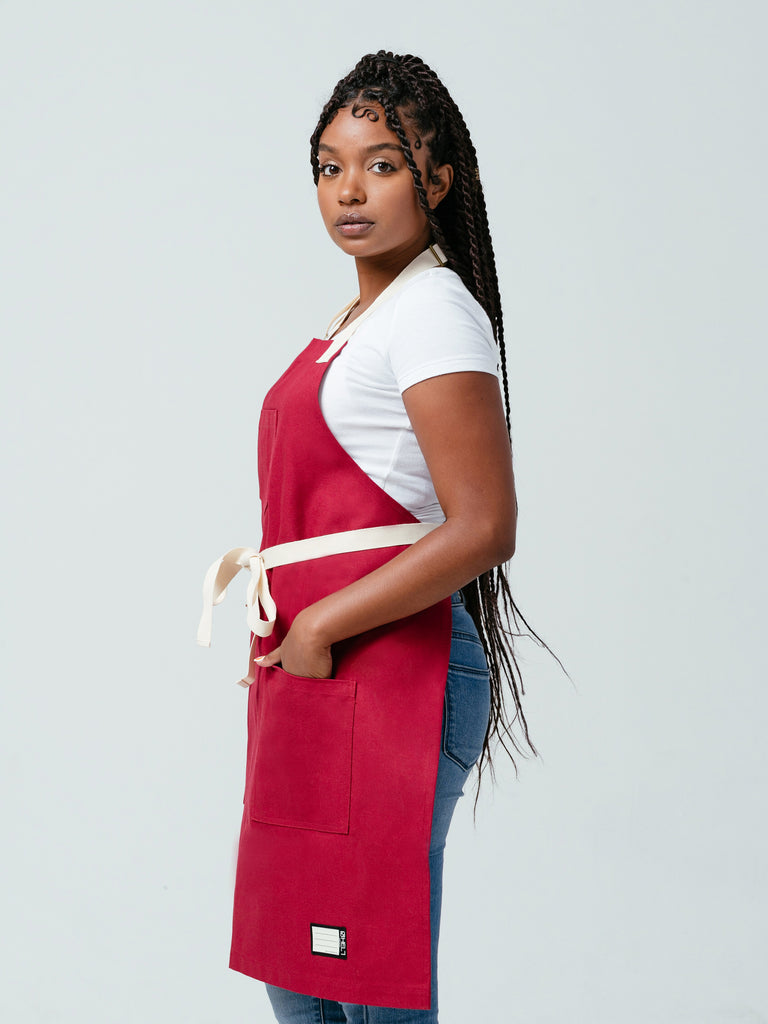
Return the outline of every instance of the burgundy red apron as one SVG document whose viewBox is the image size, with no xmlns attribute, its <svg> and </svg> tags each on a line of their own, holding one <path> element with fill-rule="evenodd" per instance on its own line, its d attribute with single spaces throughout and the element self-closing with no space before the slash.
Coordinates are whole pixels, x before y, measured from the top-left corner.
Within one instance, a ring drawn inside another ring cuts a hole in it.
<svg viewBox="0 0 768 1024">
<path fill-rule="evenodd" d="M 431 996 L 429 847 L 451 629 L 450 598 L 421 612 L 333 646 L 333 679 L 294 677 L 278 667 L 258 668 L 249 691 L 245 806 L 239 847 L 230 967 L 286 989 L 338 1001 L 417 1009 L 429 1009 Z M 334 438 L 321 414 L 318 391 L 329 361 L 321 361 L 329 342 L 315 338 L 267 394 L 259 422 L 258 457 L 264 547 L 345 531 L 416 522 L 413 516 L 379 487 L 358 466 Z M 400 546 L 330 555 L 270 569 L 268 582 L 277 611 L 273 635 L 255 640 L 260 655 L 278 646 L 300 610 L 376 569 L 404 548 Z"/>
</svg>

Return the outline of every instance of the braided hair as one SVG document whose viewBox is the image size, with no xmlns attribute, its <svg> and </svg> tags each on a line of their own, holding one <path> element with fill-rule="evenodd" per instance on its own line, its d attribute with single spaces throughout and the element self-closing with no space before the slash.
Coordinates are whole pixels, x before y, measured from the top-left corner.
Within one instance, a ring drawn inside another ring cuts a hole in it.
<svg viewBox="0 0 768 1024">
<path fill-rule="evenodd" d="M 460 110 L 434 71 L 416 55 L 396 55 L 384 50 L 364 56 L 346 77 L 339 81 L 324 108 L 310 140 L 312 169 L 316 186 L 320 175 L 318 150 L 321 135 L 340 109 L 352 105 L 352 112 L 376 119 L 376 113 L 365 106 L 374 102 L 384 109 L 387 126 L 397 137 L 413 179 L 419 202 L 431 225 L 432 236 L 446 254 L 448 266 L 456 272 L 489 317 L 498 347 L 507 427 L 510 433 L 509 392 L 501 302 L 495 260 L 475 148 Z M 520 625 L 540 643 L 512 599 L 505 566 L 497 566 L 463 587 L 464 602 L 478 629 L 489 665 L 491 684 L 491 708 L 483 749 L 478 765 L 479 779 L 487 767 L 493 776 L 493 749 L 498 741 L 514 762 L 516 755 L 536 754 L 522 707 L 523 682 L 513 645 L 513 637 L 521 635 Z M 422 176 L 412 151 L 424 145 L 428 148 L 427 170 L 449 163 L 454 173 L 452 187 L 435 209 L 430 209 Z M 412 145 L 403 123 L 411 129 Z"/>
</svg>

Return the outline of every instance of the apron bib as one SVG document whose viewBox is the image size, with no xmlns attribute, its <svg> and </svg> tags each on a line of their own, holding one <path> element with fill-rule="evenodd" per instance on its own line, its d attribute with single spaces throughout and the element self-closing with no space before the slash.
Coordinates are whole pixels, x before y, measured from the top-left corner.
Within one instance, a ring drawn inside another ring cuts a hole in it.
<svg viewBox="0 0 768 1024">
<path fill-rule="evenodd" d="M 429 609 L 333 645 L 333 679 L 294 677 L 278 667 L 258 668 L 249 691 L 246 787 L 235 891 L 231 968 L 292 991 L 343 1002 L 415 1009 L 430 1007 L 429 847 L 450 645 L 451 613 L 449 597 Z M 259 423 L 258 454 L 264 547 L 342 531 L 418 522 L 359 468 L 332 435 L 321 413 L 318 393 L 324 372 L 342 345 L 315 338 L 266 396 Z M 402 546 L 329 555 L 271 569 L 269 584 L 278 611 L 272 636 L 254 641 L 261 655 L 278 645 L 301 609 L 374 570 L 403 550 Z"/>
</svg>

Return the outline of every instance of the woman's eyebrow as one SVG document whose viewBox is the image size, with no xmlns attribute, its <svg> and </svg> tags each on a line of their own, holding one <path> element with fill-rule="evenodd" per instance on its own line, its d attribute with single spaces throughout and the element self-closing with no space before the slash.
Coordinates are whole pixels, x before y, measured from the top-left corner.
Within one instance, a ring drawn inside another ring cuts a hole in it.
<svg viewBox="0 0 768 1024">
<path fill-rule="evenodd" d="M 386 142 L 375 144 L 365 147 L 363 151 L 366 155 L 385 150 L 393 150 L 402 153 L 402 147 L 394 143 Z M 320 143 L 317 149 L 333 154 L 337 154 L 337 149 L 326 144 Z"/>
<path fill-rule="evenodd" d="M 402 148 L 400 145 L 393 143 L 387 142 L 385 143 L 376 144 L 366 147 L 364 151 L 366 154 L 370 154 L 384 150 L 393 150 L 396 152 L 402 152 Z"/>
</svg>

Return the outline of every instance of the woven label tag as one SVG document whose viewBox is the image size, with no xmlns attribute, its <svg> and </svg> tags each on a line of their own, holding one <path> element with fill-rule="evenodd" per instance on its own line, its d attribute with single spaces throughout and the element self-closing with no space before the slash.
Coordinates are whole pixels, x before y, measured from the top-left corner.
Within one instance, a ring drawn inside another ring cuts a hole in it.
<svg viewBox="0 0 768 1024">
<path fill-rule="evenodd" d="M 347 959 L 347 931 L 345 927 L 311 924 L 311 951 L 313 955 L 327 956 L 342 959 Z"/>
</svg>

